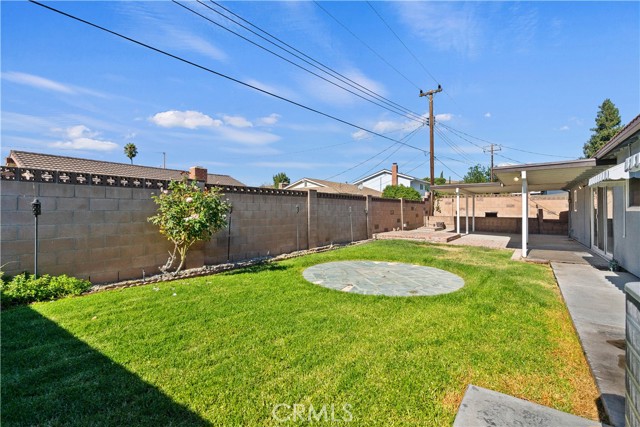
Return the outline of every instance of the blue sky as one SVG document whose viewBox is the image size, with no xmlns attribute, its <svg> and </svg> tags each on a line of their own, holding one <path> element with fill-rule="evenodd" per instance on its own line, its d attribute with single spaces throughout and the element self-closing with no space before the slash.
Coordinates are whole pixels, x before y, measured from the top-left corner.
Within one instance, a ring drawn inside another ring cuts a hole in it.
<svg viewBox="0 0 640 427">
<path fill-rule="evenodd" d="M 123 145 L 132 141 L 139 148 L 135 164 L 161 167 L 164 151 L 168 167 L 182 169 L 201 164 L 213 173 L 229 174 L 251 186 L 270 183 L 274 174 L 283 171 L 293 180 L 308 177 L 348 182 L 398 162 L 400 171 L 421 177 L 428 176 L 428 129 L 405 111 L 422 116 L 428 112 L 428 99 L 417 94 L 442 84 L 444 92 L 435 94 L 437 175 L 459 179 L 473 163 L 489 164 L 489 156 L 481 148 L 491 142 L 504 145 L 495 158 L 496 163 L 560 161 L 581 156 L 599 105 L 609 97 L 620 110 L 624 124 L 640 113 L 640 6 L 639 2 L 342 2 L 224 2 L 223 6 L 365 88 L 402 107 L 402 113 L 385 109 L 353 95 L 249 43 L 172 2 L 48 2 L 52 6 L 198 64 L 348 122 L 413 146 L 403 145 L 277 99 L 23 1 L 2 2 L 1 141 L 3 158 L 12 149 L 124 162 Z M 311 67 L 233 24 L 197 2 L 181 3 L 304 66 Z M 219 11 L 215 3 L 203 3 Z"/>
</svg>

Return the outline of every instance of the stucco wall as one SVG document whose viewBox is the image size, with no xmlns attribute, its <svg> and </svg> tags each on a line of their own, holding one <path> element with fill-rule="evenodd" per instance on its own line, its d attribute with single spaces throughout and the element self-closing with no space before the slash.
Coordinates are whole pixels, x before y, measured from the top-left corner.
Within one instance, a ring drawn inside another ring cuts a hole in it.
<svg viewBox="0 0 640 427">
<path fill-rule="evenodd" d="M 570 200 L 569 213 L 570 217 L 569 224 L 569 236 L 586 246 L 590 248 L 591 242 L 591 215 L 590 188 L 586 185 L 581 189 L 578 187 L 573 188 L 570 192 Z M 574 205 L 576 202 L 577 208 Z"/>
</svg>

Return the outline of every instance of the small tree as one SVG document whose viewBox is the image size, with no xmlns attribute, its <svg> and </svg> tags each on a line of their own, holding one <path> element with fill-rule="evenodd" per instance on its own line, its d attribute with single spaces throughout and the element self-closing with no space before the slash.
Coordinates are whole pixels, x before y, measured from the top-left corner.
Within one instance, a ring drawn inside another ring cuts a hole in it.
<svg viewBox="0 0 640 427">
<path fill-rule="evenodd" d="M 167 272 L 172 266 L 177 252 L 180 256 L 180 263 L 175 272 L 179 272 L 185 263 L 187 251 L 194 243 L 201 240 L 208 240 L 214 233 L 227 225 L 226 213 L 228 212 L 230 205 L 221 199 L 217 188 L 206 188 L 202 191 L 195 182 L 189 181 L 185 178 L 181 181 L 172 181 L 169 185 L 167 190 L 163 190 L 159 196 L 151 196 L 158 207 L 157 215 L 147 218 L 149 222 L 159 226 L 161 233 L 174 243 L 174 248 L 167 263 L 161 270 Z"/>
<path fill-rule="evenodd" d="M 442 185 L 446 184 L 447 181 L 446 178 L 443 177 L 443 171 L 441 171 L 440 177 L 434 179 L 435 186 L 436 185 Z"/>
<path fill-rule="evenodd" d="M 597 127 L 590 129 L 593 133 L 588 142 L 583 145 L 583 153 L 586 158 L 593 157 L 597 151 L 601 148 L 614 136 L 619 132 L 622 127 L 619 111 L 610 99 L 605 99 L 599 108 L 595 121 Z"/>
<path fill-rule="evenodd" d="M 132 165 L 133 163 L 133 158 L 137 156 L 138 153 L 136 145 L 132 143 L 127 143 L 124 147 L 124 152 L 126 156 L 130 159 L 131 163 Z"/>
<path fill-rule="evenodd" d="M 491 171 L 489 167 L 483 166 L 479 164 L 475 164 L 477 165 L 470 167 L 467 173 L 463 178 L 464 183 L 479 183 L 490 182 L 491 178 Z"/>
<path fill-rule="evenodd" d="M 273 184 L 275 188 L 279 188 L 279 183 L 286 184 L 286 185 L 290 184 L 290 180 L 288 176 L 284 172 L 280 172 L 273 176 Z"/>
<path fill-rule="evenodd" d="M 382 196 L 384 198 L 389 198 L 411 200 L 418 201 L 422 200 L 420 193 L 412 187 L 407 187 L 403 185 L 393 186 L 394 185 L 389 185 L 384 188 Z"/>
</svg>

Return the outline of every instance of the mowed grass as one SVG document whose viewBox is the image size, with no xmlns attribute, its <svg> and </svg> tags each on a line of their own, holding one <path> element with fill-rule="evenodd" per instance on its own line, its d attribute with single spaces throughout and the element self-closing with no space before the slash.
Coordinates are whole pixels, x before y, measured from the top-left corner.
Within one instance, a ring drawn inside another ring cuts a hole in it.
<svg viewBox="0 0 640 427">
<path fill-rule="evenodd" d="M 466 387 L 471 383 L 597 420 L 596 399 L 598 395 L 549 266 L 510 262 L 511 252 L 467 247 L 439 246 L 397 241 L 380 241 L 219 275 L 101 293 L 13 309 L 2 312 L 2 425 L 327 425 L 374 426 L 451 425 Z M 306 267 L 323 262 L 360 259 L 403 262 L 442 268 L 463 277 L 465 288 L 442 296 L 406 298 L 356 295 L 326 289 L 305 281 L 301 274 Z"/>
</svg>

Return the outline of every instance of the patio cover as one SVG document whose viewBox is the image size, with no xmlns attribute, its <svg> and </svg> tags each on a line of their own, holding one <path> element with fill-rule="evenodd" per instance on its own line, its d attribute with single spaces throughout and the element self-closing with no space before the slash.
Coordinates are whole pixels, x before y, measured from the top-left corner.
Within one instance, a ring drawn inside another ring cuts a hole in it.
<svg viewBox="0 0 640 427">
<path fill-rule="evenodd" d="M 475 231 L 475 195 L 480 194 L 505 193 L 518 193 L 527 194 L 531 191 L 542 191 L 563 190 L 568 191 L 572 188 L 581 185 L 586 186 L 590 178 L 605 170 L 615 163 L 615 160 L 601 160 L 593 158 L 560 162 L 554 162 L 503 166 L 494 168 L 494 174 L 500 182 L 486 183 L 458 183 L 433 186 L 433 190 L 446 193 L 455 193 L 457 197 L 457 232 L 460 233 L 460 214 L 459 197 L 460 193 L 473 196 L 473 231 Z M 527 257 L 528 231 L 528 197 L 522 197 L 522 256 Z M 467 201 L 467 234 L 468 232 L 468 199 Z"/>
</svg>

